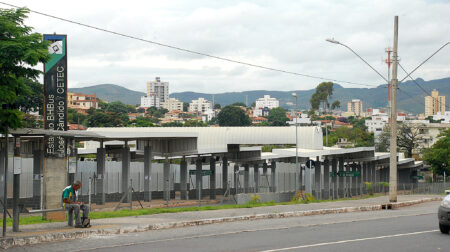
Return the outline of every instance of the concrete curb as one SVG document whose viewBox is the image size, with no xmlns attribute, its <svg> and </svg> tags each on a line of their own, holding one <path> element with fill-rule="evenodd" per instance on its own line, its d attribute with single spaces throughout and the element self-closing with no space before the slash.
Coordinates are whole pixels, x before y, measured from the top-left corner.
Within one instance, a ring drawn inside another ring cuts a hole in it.
<svg viewBox="0 0 450 252">
<path fill-rule="evenodd" d="M 153 224 L 103 228 L 72 231 L 57 233 L 49 233 L 38 235 L 19 237 L 8 237 L 0 240 L 0 248 L 6 249 L 11 247 L 31 245 L 47 242 L 68 240 L 88 237 L 94 235 L 111 235 L 127 233 L 142 232 L 153 230 L 159 230 L 192 226 L 206 225 L 220 223 L 251 220 L 283 218 L 307 216 L 343 213 L 373 211 L 388 209 L 385 205 L 390 205 L 392 209 L 428 202 L 442 200 L 444 197 L 434 197 L 425 199 L 401 202 L 397 203 L 372 205 L 370 206 L 348 207 L 300 211 L 296 211 L 277 213 L 270 213 L 250 215 L 207 219 L 185 221 Z"/>
</svg>

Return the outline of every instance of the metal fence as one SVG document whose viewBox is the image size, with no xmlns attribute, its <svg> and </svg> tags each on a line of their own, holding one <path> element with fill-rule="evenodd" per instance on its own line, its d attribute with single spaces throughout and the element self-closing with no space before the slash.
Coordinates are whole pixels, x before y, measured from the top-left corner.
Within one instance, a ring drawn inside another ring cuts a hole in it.
<svg viewBox="0 0 450 252">
<path fill-rule="evenodd" d="M 17 158 L 10 157 L 8 160 L 8 166 L 7 183 L 8 181 L 7 187 L 8 197 L 12 197 L 13 193 L 13 172 L 15 166 L 20 165 L 22 172 L 20 178 L 20 198 L 26 198 L 33 197 L 33 158 Z M 0 195 L 3 195 L 3 178 L 2 178 L 0 191 Z M 1 172 L 3 175 L 3 171 L 0 171 Z"/>
<path fill-rule="evenodd" d="M 105 173 L 106 193 L 122 193 L 122 163 L 115 161 L 107 161 L 105 164 Z M 75 179 L 80 181 L 86 185 L 89 183 L 89 178 L 92 178 L 93 187 L 93 193 L 95 193 L 95 176 L 97 167 L 96 161 L 78 161 Z M 144 192 L 144 167 L 143 162 L 130 162 L 130 168 L 132 187 L 137 192 Z M 152 191 L 163 191 L 163 163 L 152 163 L 150 182 L 150 187 Z M 277 169 L 277 173 L 278 179 L 277 184 L 283 185 L 283 190 L 295 190 L 296 186 L 294 182 L 295 178 L 292 173 L 287 173 L 285 169 Z M 176 164 L 170 164 L 170 189 L 173 190 L 175 183 L 180 183 L 180 165 Z M 272 177 L 271 173 L 263 176 L 261 168 L 260 171 L 259 182 L 260 188 L 259 192 L 268 192 Z M 215 174 L 216 188 L 224 188 L 223 181 L 222 164 L 217 164 Z M 231 188 L 235 188 L 234 173 L 229 167 L 228 172 L 228 184 Z M 196 175 L 188 175 L 187 182 L 192 190 L 196 188 Z M 202 189 L 210 189 L 210 176 L 202 176 Z M 254 188 L 256 184 L 254 180 L 254 174 L 253 169 L 249 171 L 250 178 L 249 187 Z M 244 175 L 240 173 L 239 178 L 240 182 L 238 188 L 243 188 Z M 87 195 L 88 191 L 88 187 L 82 187 L 81 191 L 81 195 Z M 196 165 L 188 165 L 188 170 L 196 170 Z M 210 165 L 203 165 L 201 170 L 210 170 Z M 234 163 L 229 166 L 233 167 Z"/>
<path fill-rule="evenodd" d="M 20 178 L 20 198 L 28 198 L 33 197 L 33 158 L 20 158 L 15 160 L 11 157 L 8 163 L 8 197 L 12 197 L 13 167 L 19 162 L 21 162 L 22 172 Z M 298 172 L 296 172 L 295 164 L 287 163 L 277 163 L 275 185 L 277 192 L 291 192 L 296 191 L 299 187 L 300 180 Z M 115 161 L 107 161 L 105 165 L 105 173 L 106 193 L 122 193 L 122 163 Z M 398 187 L 399 194 L 440 194 L 444 193 L 445 189 L 450 189 L 450 183 L 415 183 L 413 184 L 399 184 Z M 95 195 L 96 182 L 95 177 L 97 166 L 96 161 L 78 161 L 75 179 L 81 180 L 84 185 L 88 185 L 90 177 L 92 179 L 92 190 Z M 143 162 L 130 162 L 130 169 L 133 189 L 137 192 L 144 192 L 144 177 Z M 163 163 L 152 163 L 151 181 L 150 186 L 152 191 L 163 191 Z M 263 174 L 262 169 L 260 167 L 258 180 L 259 184 L 259 192 L 269 192 L 272 186 L 272 175 L 270 167 L 267 174 Z M 352 184 L 347 181 L 345 185 L 341 185 L 347 193 L 346 196 L 351 196 L 369 193 L 367 186 L 363 183 L 361 188 L 359 184 Z M 180 183 L 180 168 L 178 164 L 170 164 L 170 189 L 173 190 L 175 183 Z M 215 175 L 216 189 L 224 188 L 222 177 L 222 164 L 217 162 Z M 389 193 L 388 184 L 378 182 L 372 185 L 372 193 Z M 236 188 L 234 176 L 234 164 L 230 163 L 228 170 L 228 183 L 231 188 Z M 255 187 L 254 172 L 252 168 L 249 171 L 249 192 L 255 192 Z M 244 192 L 244 175 L 241 171 L 238 176 L 238 192 Z M 202 176 L 202 189 L 210 189 L 210 176 Z M 188 182 L 191 189 L 195 189 L 196 183 L 196 175 L 188 175 Z M 88 186 L 83 186 L 81 194 L 88 195 Z M 189 164 L 187 170 L 195 170 L 196 168 L 194 164 Z M 210 170 L 210 165 L 203 165 L 202 170 Z M 330 195 L 333 195 L 333 186 L 330 179 Z M 316 188 L 314 178 L 311 184 L 314 191 Z M 323 176 L 321 176 L 321 189 L 324 190 L 323 180 Z M 303 172 L 301 180 L 304 186 L 305 177 Z M 3 186 L 0 186 L 0 195 L 2 195 Z M 312 179 L 314 176 L 314 169 L 312 172 Z M 243 172 L 243 166 L 239 169 Z"/>
</svg>

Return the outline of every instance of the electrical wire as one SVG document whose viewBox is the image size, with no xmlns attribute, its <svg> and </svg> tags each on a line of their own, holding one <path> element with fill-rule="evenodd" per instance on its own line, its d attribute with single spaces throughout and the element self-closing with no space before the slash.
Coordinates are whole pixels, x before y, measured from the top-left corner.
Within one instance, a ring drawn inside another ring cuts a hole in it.
<svg viewBox="0 0 450 252">
<path fill-rule="evenodd" d="M 402 89 L 398 87 L 398 90 L 410 98 L 417 103 L 418 103 L 424 106 L 425 108 L 425 104 L 422 102 L 418 100 L 414 97 L 409 94 L 409 93 L 404 90 L 402 90 Z"/>
<path fill-rule="evenodd" d="M 450 42 L 447 42 L 431 55 L 421 63 L 412 71 L 400 81 L 399 82 L 399 83 L 404 81 L 407 78 L 414 72 L 430 59 L 441 50 L 446 46 L 449 44 L 450 44 Z"/>
<path fill-rule="evenodd" d="M 340 80 L 324 77 L 301 73 L 285 70 L 254 64 L 223 57 L 213 55 L 184 48 L 176 46 L 166 44 L 137 37 L 94 26 L 63 18 L 41 12 L 33 10 L 27 8 L 30 12 L 62 21 L 93 29 L 111 34 L 128 38 L 168 48 L 192 54 L 198 55 L 215 59 L 257 68 L 299 76 L 316 79 L 328 81 L 344 83 L 353 85 L 357 85 L 371 87 L 376 87 L 379 85 L 373 85 L 354 82 Z M 15 8 L 21 8 L 21 7 L 11 4 L 3 2 L 0 2 L 1 4 Z"/>
<path fill-rule="evenodd" d="M 431 94 L 427 91 L 415 80 L 414 79 L 411 75 L 408 75 L 411 80 L 426 94 L 429 96 L 431 96 Z M 408 74 L 408 73 L 399 62 L 398 64 L 403 71 L 407 74 Z M 445 107 L 450 108 L 450 106 L 449 106 L 445 104 L 444 105 Z M 441 102 L 438 100 L 437 101 L 439 107 L 440 107 L 439 103 Z"/>
</svg>

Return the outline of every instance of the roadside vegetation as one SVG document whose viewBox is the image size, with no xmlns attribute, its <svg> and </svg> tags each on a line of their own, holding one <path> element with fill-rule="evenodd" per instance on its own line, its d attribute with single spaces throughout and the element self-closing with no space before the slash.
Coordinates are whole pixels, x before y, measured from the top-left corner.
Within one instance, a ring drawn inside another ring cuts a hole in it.
<svg viewBox="0 0 450 252">
<path fill-rule="evenodd" d="M 289 202 L 276 202 L 272 201 L 268 202 L 258 202 L 261 200 L 257 197 L 251 198 L 251 201 L 246 204 L 203 206 L 182 207 L 170 208 L 154 208 L 138 209 L 134 210 L 124 209 L 116 211 L 92 212 L 89 215 L 91 220 L 96 219 L 114 218 L 123 217 L 160 214 L 165 213 L 175 213 L 186 212 L 203 211 L 227 209 L 250 208 L 269 206 L 304 204 L 351 200 L 358 200 L 361 198 L 345 198 L 334 200 L 316 200 L 313 196 L 309 195 L 305 200 L 301 199 L 295 199 L 295 197 Z M 60 221 L 51 221 L 45 220 L 40 216 L 25 216 L 20 218 L 19 225 L 23 225 L 38 224 L 56 222 L 62 222 Z M 380 194 L 368 195 L 363 196 L 362 199 L 382 196 L 385 194 L 379 193 Z M 12 226 L 12 219 L 7 217 L 7 226 Z M 1 219 L 0 224 L 2 224 Z"/>
</svg>

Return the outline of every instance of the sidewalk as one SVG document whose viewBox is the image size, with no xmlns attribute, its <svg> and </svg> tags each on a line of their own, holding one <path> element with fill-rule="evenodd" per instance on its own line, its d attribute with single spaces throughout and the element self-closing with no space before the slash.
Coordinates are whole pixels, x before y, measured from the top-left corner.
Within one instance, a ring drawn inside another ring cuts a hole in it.
<svg viewBox="0 0 450 252">
<path fill-rule="evenodd" d="M 387 196 L 365 199 L 305 204 L 268 206 L 266 207 L 244 208 L 204 211 L 173 213 L 102 219 L 91 220 L 92 228 L 82 229 L 77 229 L 67 226 L 67 222 L 50 223 L 26 225 L 20 226 L 20 232 L 13 233 L 9 227 L 7 237 L 0 239 L 0 247 L 4 248 L 34 244 L 43 242 L 54 241 L 87 237 L 94 234 L 110 235 L 115 234 L 181 227 L 227 222 L 272 218 L 281 218 L 325 214 L 338 213 L 381 210 L 382 206 L 389 202 Z M 392 208 L 400 207 L 432 201 L 440 200 L 444 197 L 440 195 L 399 195 L 397 203 L 392 204 Z"/>
</svg>

